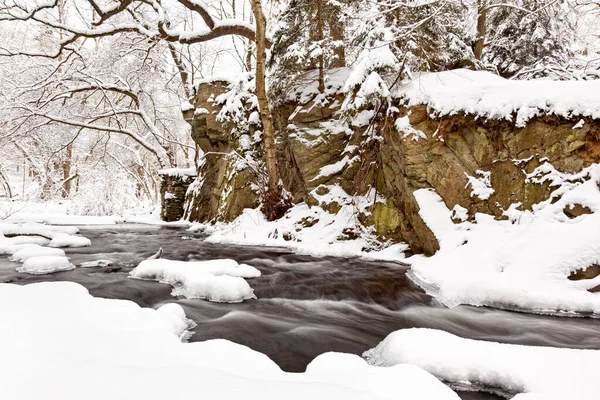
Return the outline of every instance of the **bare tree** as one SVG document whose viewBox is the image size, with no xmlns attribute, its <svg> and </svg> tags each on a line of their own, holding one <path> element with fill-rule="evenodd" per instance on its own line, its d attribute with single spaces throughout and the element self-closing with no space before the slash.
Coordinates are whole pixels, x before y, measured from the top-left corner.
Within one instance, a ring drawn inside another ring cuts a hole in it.
<svg viewBox="0 0 600 400">
<path fill-rule="evenodd" d="M 187 69 L 181 53 L 174 44 L 187 45 L 206 42 L 221 37 L 235 35 L 256 42 L 256 90 L 259 101 L 264 133 L 265 164 L 268 175 L 269 198 L 264 204 L 278 204 L 281 197 L 277 167 L 273 122 L 270 113 L 266 90 L 265 76 L 266 48 L 271 45 L 266 36 L 266 22 L 260 1 L 250 2 L 257 28 L 239 19 L 217 19 L 212 15 L 210 7 L 202 2 L 191 0 L 173 0 L 181 12 L 189 14 L 203 22 L 201 27 L 170 19 L 178 13 L 170 6 L 163 5 L 163 1 L 133 0 L 123 0 L 106 5 L 95 0 L 72 0 L 72 7 L 90 12 L 79 12 L 82 20 L 75 24 L 69 24 L 55 16 L 61 13 L 60 8 L 63 0 L 54 0 L 32 5 L 26 5 L 6 0 L 0 0 L 0 21 L 27 21 L 44 29 L 56 31 L 60 39 L 54 50 L 46 52 L 0 48 L 0 56 L 24 55 L 58 59 L 66 58 L 77 54 L 83 40 L 113 37 L 127 38 L 131 41 L 147 47 L 147 53 L 161 42 L 166 42 L 168 50 L 179 72 L 186 97 L 191 97 L 191 72 Z M 91 77 L 80 84 L 71 86 L 51 95 L 44 95 L 21 109 L 26 118 L 35 117 L 46 122 L 59 123 L 79 129 L 124 135 L 131 138 L 156 157 L 161 167 L 172 165 L 168 146 L 171 141 L 157 126 L 157 122 L 146 109 L 148 101 L 142 101 L 143 94 L 127 84 L 125 77 L 118 77 L 111 82 Z M 105 104 L 101 111 L 91 114 L 82 119 L 49 111 L 50 104 L 61 99 L 80 95 L 86 103 L 94 99 Z M 149 133 L 148 137 L 139 134 L 138 130 L 131 127 L 140 125 Z M 124 118 L 128 124 L 120 123 Z"/>
</svg>

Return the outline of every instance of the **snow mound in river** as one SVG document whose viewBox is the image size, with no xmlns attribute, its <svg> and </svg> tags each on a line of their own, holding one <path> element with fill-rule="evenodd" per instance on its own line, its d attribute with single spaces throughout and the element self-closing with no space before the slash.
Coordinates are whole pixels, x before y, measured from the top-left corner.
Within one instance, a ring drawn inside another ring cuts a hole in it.
<svg viewBox="0 0 600 400">
<path fill-rule="evenodd" d="M 48 256 L 40 256 L 28 258 L 23 264 L 22 266 L 16 268 L 17 271 L 23 273 L 27 273 L 36 275 L 45 274 L 61 271 L 73 270 L 76 267 L 64 256 L 50 255 Z"/>
<path fill-rule="evenodd" d="M 223 259 L 206 261 L 188 262 L 163 259 L 153 259 L 141 262 L 130 274 L 130 278 L 156 280 L 160 282 L 169 284 L 174 287 L 172 294 L 176 296 L 182 296 L 189 298 L 205 299 L 214 302 L 220 302 L 235 303 L 256 298 L 252 289 L 243 278 L 254 278 L 260 276 L 260 270 L 245 264 L 238 264 L 235 260 Z"/>
<path fill-rule="evenodd" d="M 60 256 L 65 257 L 65 253 L 63 249 L 43 247 L 38 245 L 31 245 L 22 248 L 14 253 L 9 259 L 11 261 L 20 262 L 24 262 L 31 258 L 35 257 L 48 256 Z"/>
<path fill-rule="evenodd" d="M 444 331 L 429 329 L 405 329 L 391 333 L 376 347 L 363 354 L 370 364 L 385 367 L 408 363 L 422 368 L 444 381 L 466 389 L 483 387 L 509 397 L 515 394 L 526 392 L 536 394 L 541 397 L 522 397 L 523 399 L 562 395 L 562 399 L 587 399 L 595 398 L 600 390 L 600 382 L 597 378 L 598 365 L 600 365 L 600 350 L 581 350 L 504 344 L 460 338 Z"/>
<path fill-rule="evenodd" d="M 317 399 L 340 400 L 458 400 L 457 396 L 434 377 L 417 368 L 397 368 L 392 373 L 386 369 L 370 366 L 356 356 L 325 356 L 318 358 L 306 373 L 285 373 L 267 357 L 246 347 L 223 340 L 183 343 L 180 339 L 190 326 L 180 305 L 169 304 L 156 310 L 141 307 L 129 301 L 94 298 L 81 285 L 65 282 L 54 282 L 22 286 L 0 283 L 0 384 L 3 399 L 20 400 L 48 399 L 77 400 L 135 399 L 154 400 L 200 398 L 230 400 L 296 400 Z"/>
<path fill-rule="evenodd" d="M 75 235 L 80 231 L 77 227 L 67 226 L 55 226 L 32 223 L 17 224 L 13 223 L 0 223 L 0 254 L 11 254 L 10 261 L 25 263 L 15 269 L 19 272 L 33 274 L 45 274 L 74 269 L 76 267 L 70 263 L 64 251 L 58 247 L 82 247 L 91 245 L 91 241 L 84 237 Z"/>
</svg>

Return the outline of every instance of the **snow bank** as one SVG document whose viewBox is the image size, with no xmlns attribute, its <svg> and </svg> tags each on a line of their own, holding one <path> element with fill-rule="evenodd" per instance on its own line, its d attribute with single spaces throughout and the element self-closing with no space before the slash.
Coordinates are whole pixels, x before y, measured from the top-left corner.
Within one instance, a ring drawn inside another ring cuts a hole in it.
<svg viewBox="0 0 600 400">
<path fill-rule="evenodd" d="M 42 203 L 17 201 L 4 201 L 0 200 L 0 208 L 11 210 L 12 214 L 4 221 L 14 223 L 34 223 L 52 225 L 112 225 L 116 223 L 116 218 L 111 216 L 71 215 L 72 210 L 79 208 L 77 202 L 66 200 L 59 203 L 46 202 Z"/>
<path fill-rule="evenodd" d="M 528 120 L 536 116 L 550 114 L 566 118 L 581 117 L 600 118 L 600 81 L 593 81 L 507 80 L 488 72 L 462 69 L 435 73 L 422 73 L 404 85 L 399 85 L 393 95 L 404 100 L 408 106 L 424 104 L 436 115 L 440 116 L 456 114 L 462 112 L 488 119 L 504 119 L 515 122 L 518 127 L 524 126 Z"/>
<path fill-rule="evenodd" d="M 393 366 L 389 368 L 374 368 L 363 359 L 355 355 L 331 352 L 320 355 L 307 366 L 306 374 L 313 379 L 323 382 L 334 382 L 341 385 L 358 389 L 368 386 L 373 393 L 383 398 L 398 399 L 407 399 L 405 400 L 424 398 L 424 392 L 427 391 L 430 400 L 460 400 L 459 396 L 429 373 L 418 367 L 406 364 Z"/>
<path fill-rule="evenodd" d="M 214 302 L 220 302 L 235 303 L 256 298 L 253 291 L 244 278 L 260 277 L 260 271 L 253 267 L 243 264 L 239 264 L 235 261 L 226 259 L 192 262 L 176 261 L 164 259 L 153 259 L 141 262 L 130 274 L 130 278 L 155 280 L 172 285 L 174 288 L 172 292 L 173 296 L 182 296 L 189 298 L 205 299 Z"/>
<path fill-rule="evenodd" d="M 35 235 L 51 239 L 60 234 L 69 235 L 73 235 L 79 232 L 78 228 L 70 226 L 55 226 L 36 223 L 25 223 L 21 224 L 11 223 L 2 223 L 0 226 L 0 232 L 5 236 L 14 235 L 12 236 L 23 235 Z"/>
<path fill-rule="evenodd" d="M 600 296 L 587 290 L 600 285 L 600 277 L 586 280 L 572 281 L 567 278 L 571 273 L 600 263 L 600 165 L 594 165 L 575 175 L 561 174 L 548 164 L 543 164 L 528 179 L 549 182 L 556 188 L 551 199 L 534 206 L 534 212 L 522 212 L 514 204 L 505 213 L 509 220 L 497 221 L 491 215 L 477 214 L 474 222 L 452 223 L 450 211 L 434 191 L 419 190 L 414 193 L 420 208 L 420 214 L 439 240 L 441 248 L 432 258 L 417 256 L 407 260 L 412 266 L 409 276 L 416 282 L 445 305 L 451 307 L 461 304 L 497 307 L 543 313 L 579 313 L 600 315 Z M 587 207 L 594 213 L 571 219 L 562 210 L 578 204 Z"/>
<path fill-rule="evenodd" d="M 521 399 L 548 398 L 546 395 L 558 396 L 563 399 L 573 399 L 596 398 L 600 388 L 600 382 L 597 378 L 598 365 L 600 365 L 600 350 L 580 350 L 514 345 L 465 339 L 458 337 L 446 332 L 430 329 L 406 329 L 393 332 L 375 348 L 365 352 L 363 356 L 373 365 L 388 367 L 400 364 L 411 364 L 422 368 L 442 380 L 463 388 L 485 388 L 507 396 L 525 392 L 534 393 L 535 397 L 522 396 Z"/>
<path fill-rule="evenodd" d="M 72 270 L 76 267 L 68 261 L 67 257 L 54 255 L 52 256 L 38 256 L 29 258 L 24 262 L 22 266 L 15 268 L 18 272 L 36 275 L 52 273 L 62 271 Z"/>
<path fill-rule="evenodd" d="M 358 256 L 382 260 L 398 260 L 404 258 L 403 251 L 409 248 L 405 243 L 387 247 L 379 242 L 372 229 L 362 226 L 357 216 L 359 212 L 369 214 L 374 200 L 374 193 L 370 193 L 366 196 L 350 196 L 338 185 L 320 185 L 321 189 L 326 188 L 326 194 L 319 195 L 319 189 L 312 190 L 311 194 L 323 207 L 336 202 L 340 210 L 334 214 L 319 206 L 310 207 L 305 203 L 298 204 L 289 210 L 283 218 L 275 221 L 268 221 L 259 209 L 245 209 L 237 219 L 229 223 L 217 223 L 214 227 L 198 224 L 192 226 L 190 230 L 202 230 L 211 235 L 205 240 L 209 242 L 248 245 L 260 245 L 286 247 L 299 253 L 317 256 L 334 256 L 349 257 Z M 380 195 L 376 201 L 384 202 Z"/>
<path fill-rule="evenodd" d="M 142 308 L 129 301 L 94 298 L 81 285 L 65 282 L 22 285 L 0 284 L 0 319 L 8 329 L 0 329 L 0 384 L 3 398 L 15 400 L 52 399 L 71 400 L 142 399 L 147 400 L 180 399 L 201 397 L 214 399 L 287 400 L 325 399 L 334 400 L 400 399 L 421 400 L 456 400 L 457 396 L 425 372 L 416 368 L 404 367 L 390 370 L 367 365 L 355 356 L 324 356 L 316 360 L 307 373 L 293 374 L 283 372 L 268 358 L 243 346 L 222 340 L 182 344 L 181 339 L 190 325 L 179 305 L 169 304 L 157 310 Z M 38 329 L 44 327 L 43 335 Z"/>
</svg>

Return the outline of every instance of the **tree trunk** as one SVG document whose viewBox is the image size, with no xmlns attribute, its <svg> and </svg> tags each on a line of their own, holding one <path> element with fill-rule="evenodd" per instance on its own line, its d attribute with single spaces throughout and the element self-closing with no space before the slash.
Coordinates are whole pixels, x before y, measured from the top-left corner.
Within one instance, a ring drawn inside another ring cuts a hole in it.
<svg viewBox="0 0 600 400">
<path fill-rule="evenodd" d="M 477 40 L 474 47 L 474 55 L 476 60 L 481 60 L 484 48 L 487 32 L 487 25 L 486 21 L 487 15 L 487 0 L 478 0 L 478 6 L 477 29 Z"/>
<path fill-rule="evenodd" d="M 68 198 L 71 192 L 71 171 L 72 161 L 73 143 L 69 143 L 66 147 L 65 152 L 66 150 L 65 159 L 62 166 L 63 172 L 63 187 L 62 198 Z"/>
<path fill-rule="evenodd" d="M 256 26 L 256 77 L 255 75 L 256 86 L 255 90 L 258 102 L 263 129 L 263 137 L 265 156 L 265 162 L 268 179 L 266 191 L 263 201 L 263 209 L 268 219 L 273 220 L 282 216 L 285 209 L 279 184 L 279 178 L 274 133 L 274 127 L 266 90 L 266 20 L 262 9 L 261 0 L 251 0 L 251 4 Z"/>
<path fill-rule="evenodd" d="M 324 93 L 325 89 L 324 76 L 324 59 L 322 51 L 322 42 L 324 38 L 323 29 L 323 19 L 322 0 L 317 0 L 317 30 L 318 40 L 320 41 L 321 51 L 320 55 L 318 57 L 318 64 L 319 74 L 318 89 L 320 93 Z"/>
</svg>

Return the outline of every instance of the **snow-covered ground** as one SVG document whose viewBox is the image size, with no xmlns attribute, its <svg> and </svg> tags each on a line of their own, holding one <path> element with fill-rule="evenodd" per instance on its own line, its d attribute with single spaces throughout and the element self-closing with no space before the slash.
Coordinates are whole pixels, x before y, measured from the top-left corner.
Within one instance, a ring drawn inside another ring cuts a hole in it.
<svg viewBox="0 0 600 400">
<path fill-rule="evenodd" d="M 181 343 L 191 325 L 180 305 L 168 304 L 156 310 L 140 307 L 129 301 L 94 298 L 81 285 L 65 282 L 26 285 L 0 284 L 0 384 L 3 399 L 17 400 L 50 399 L 71 400 L 142 399 L 146 400 L 179 398 L 250 399 L 331 399 L 458 400 L 458 396 L 430 374 L 415 366 L 401 365 L 390 368 L 372 367 L 359 357 L 346 354 L 326 354 L 315 359 L 305 374 L 285 373 L 266 356 L 239 345 L 223 340 L 189 343 Z"/>
<path fill-rule="evenodd" d="M 268 221 L 259 209 L 246 209 L 241 216 L 231 223 L 219 223 L 209 226 L 202 224 L 192 224 L 191 231 L 203 230 L 210 235 L 206 240 L 210 242 L 246 245 L 259 245 L 287 247 L 299 253 L 318 256 L 362 257 L 381 260 L 400 260 L 404 258 L 404 251 L 409 247 L 403 243 L 393 245 L 380 243 L 372 230 L 363 226 L 358 218 L 358 213 L 368 214 L 374 200 L 374 195 L 360 196 L 349 196 L 339 185 L 329 185 L 327 189 L 327 194 L 319 195 L 316 190 L 310 193 L 323 205 L 339 204 L 339 210 L 335 213 L 328 212 L 320 206 L 309 206 L 303 202 L 290 209 L 282 219 L 274 221 Z M 376 201 L 384 201 L 379 197 Z"/>
<path fill-rule="evenodd" d="M 551 182 L 556 189 L 551 199 L 535 206 L 533 211 L 519 211 L 517 204 L 505 212 L 507 220 L 499 221 L 487 214 L 476 214 L 474 222 L 452 223 L 450 211 L 434 191 L 420 190 L 414 193 L 421 209 L 420 214 L 439 240 L 441 248 L 433 257 L 414 256 L 406 261 L 412 264 L 410 275 L 421 286 L 445 305 L 451 307 L 460 304 L 483 305 L 542 313 L 589 313 L 600 315 L 600 295 L 589 291 L 600 284 L 600 277 L 575 281 L 567 279 L 570 274 L 600 263 L 600 165 L 594 165 L 575 175 L 564 174 L 555 170 L 549 163 L 544 163 L 529 178 Z M 587 207 L 591 213 L 571 219 L 562 210 L 577 205 Z"/>
<path fill-rule="evenodd" d="M 476 390 L 483 387 L 505 396 L 510 396 L 520 393 L 529 393 L 529 396 L 518 397 L 518 399 L 590 399 L 597 398 L 600 387 L 600 382 L 597 378 L 598 366 L 600 362 L 600 350 L 579 350 L 515 345 L 464 339 L 442 331 L 430 329 L 404 329 L 392 333 L 375 348 L 365 352 L 364 356 L 370 364 L 385 367 L 406 364 L 411 364 L 422 368 L 444 381 L 464 390 Z"/>
<path fill-rule="evenodd" d="M 173 222 L 165 222 L 160 220 L 160 205 L 150 204 L 146 206 L 129 209 L 124 211 L 122 215 L 105 216 L 87 215 L 78 215 L 73 213 L 73 210 L 77 208 L 75 202 L 68 200 L 64 200 L 60 202 L 31 202 L 0 200 L 0 219 L 6 222 L 13 223 L 35 223 L 51 225 L 111 225 L 123 223 L 158 225 L 187 227 L 191 225 L 187 222 L 183 221 Z"/>
</svg>

